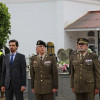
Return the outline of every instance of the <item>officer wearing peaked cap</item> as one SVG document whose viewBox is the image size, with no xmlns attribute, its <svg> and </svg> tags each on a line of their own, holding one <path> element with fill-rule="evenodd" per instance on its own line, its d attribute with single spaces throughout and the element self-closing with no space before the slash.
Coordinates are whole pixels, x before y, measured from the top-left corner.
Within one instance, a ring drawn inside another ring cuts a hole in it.
<svg viewBox="0 0 100 100">
<path fill-rule="evenodd" d="M 88 40 L 85 38 L 78 38 L 77 41 L 77 49 L 78 53 L 73 53 L 73 55 L 72 55 L 70 60 L 71 64 L 71 84 L 72 92 L 76 93 L 75 94 L 75 96 L 76 100 L 94 100 L 95 98 L 95 94 L 99 93 L 100 85 L 100 66 L 99 62 L 98 57 L 96 54 L 92 53 L 90 53 L 87 51 L 88 47 Z"/>
<path fill-rule="evenodd" d="M 54 56 L 49 56 L 46 52 L 46 43 L 44 41 L 40 40 L 38 40 L 36 45 L 36 49 L 37 55 L 33 56 L 31 60 L 30 74 L 31 78 L 32 92 L 36 93 L 35 94 L 35 96 L 36 100 L 53 100 L 53 93 L 57 92 L 58 86 L 58 75 L 56 63 L 56 60 Z"/>
</svg>

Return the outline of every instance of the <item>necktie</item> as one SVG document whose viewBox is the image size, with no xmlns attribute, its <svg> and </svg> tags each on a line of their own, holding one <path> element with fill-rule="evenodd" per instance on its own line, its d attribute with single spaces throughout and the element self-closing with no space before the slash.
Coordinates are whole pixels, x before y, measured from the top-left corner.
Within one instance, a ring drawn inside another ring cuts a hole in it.
<svg viewBox="0 0 100 100">
<path fill-rule="evenodd" d="M 85 58 L 83 57 L 85 56 L 81 55 L 81 59 Z"/>
<path fill-rule="evenodd" d="M 42 56 L 41 57 L 40 56 L 41 62 L 43 57 Z"/>
<path fill-rule="evenodd" d="M 13 62 L 13 58 L 14 54 L 11 54 L 10 64 L 11 66 Z"/>
</svg>

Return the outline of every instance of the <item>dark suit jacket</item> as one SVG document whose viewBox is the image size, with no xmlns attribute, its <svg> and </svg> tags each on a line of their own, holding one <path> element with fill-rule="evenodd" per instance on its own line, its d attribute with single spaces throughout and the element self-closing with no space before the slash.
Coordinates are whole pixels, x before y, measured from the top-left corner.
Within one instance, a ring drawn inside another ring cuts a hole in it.
<svg viewBox="0 0 100 100">
<path fill-rule="evenodd" d="M 3 55 L 0 55 L 0 88 L 1 86 L 1 79 L 2 67 L 3 59 Z"/>
<path fill-rule="evenodd" d="M 0 58 L 0 74 L 2 71 L 2 67 L 3 59 L 3 55 L 1 55 Z"/>
<path fill-rule="evenodd" d="M 52 89 L 54 88 L 57 89 L 58 87 L 58 74 L 56 62 L 56 58 L 53 56 L 45 55 L 44 59 L 42 60 L 44 61 L 40 61 L 40 59 L 38 55 L 37 56 L 33 56 L 31 60 L 31 67 L 30 72 L 31 76 L 32 88 L 34 88 L 35 92 L 35 93 L 39 94 L 43 94 L 52 93 Z"/>
<path fill-rule="evenodd" d="M 9 88 L 10 82 L 12 83 L 13 87 L 18 89 L 19 88 L 22 86 L 26 86 L 26 65 L 25 56 L 19 53 L 16 53 L 15 59 L 14 60 L 12 66 L 10 66 L 10 54 L 5 55 L 3 60 L 2 73 L 2 86 L 5 86 L 7 90 Z"/>
</svg>

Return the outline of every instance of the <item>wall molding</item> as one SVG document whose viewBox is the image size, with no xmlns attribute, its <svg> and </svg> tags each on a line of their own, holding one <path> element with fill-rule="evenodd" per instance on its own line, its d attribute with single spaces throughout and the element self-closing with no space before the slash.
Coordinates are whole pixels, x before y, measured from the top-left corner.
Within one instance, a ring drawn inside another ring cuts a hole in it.
<svg viewBox="0 0 100 100">
<path fill-rule="evenodd" d="M 11 3 L 26 3 L 39 2 L 50 2 L 63 1 L 70 1 L 82 3 L 96 5 L 100 5 L 100 0 L 0 0 L 0 2 L 8 4 Z"/>
<path fill-rule="evenodd" d="M 39 2 L 49 2 L 58 1 L 56 0 L 7 0 L 3 1 L 5 0 L 0 0 L 0 2 L 8 4 L 11 3 L 26 3 Z"/>
</svg>

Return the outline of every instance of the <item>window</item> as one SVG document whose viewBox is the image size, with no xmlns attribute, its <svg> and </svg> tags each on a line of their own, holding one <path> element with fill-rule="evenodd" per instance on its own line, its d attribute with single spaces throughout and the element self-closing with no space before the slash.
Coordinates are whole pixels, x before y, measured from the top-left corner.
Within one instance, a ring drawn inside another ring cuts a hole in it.
<svg viewBox="0 0 100 100">
<path fill-rule="evenodd" d="M 95 40 L 96 39 L 92 38 L 87 39 L 89 40 L 89 44 L 95 44 Z"/>
<path fill-rule="evenodd" d="M 93 36 L 94 38 L 95 35 L 93 31 L 89 31 L 88 34 L 88 36 Z"/>
</svg>

